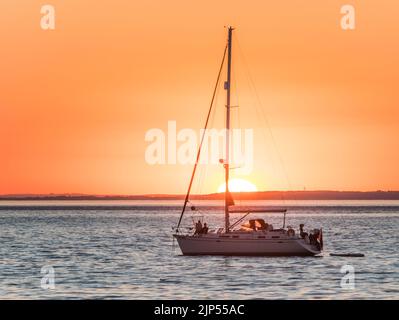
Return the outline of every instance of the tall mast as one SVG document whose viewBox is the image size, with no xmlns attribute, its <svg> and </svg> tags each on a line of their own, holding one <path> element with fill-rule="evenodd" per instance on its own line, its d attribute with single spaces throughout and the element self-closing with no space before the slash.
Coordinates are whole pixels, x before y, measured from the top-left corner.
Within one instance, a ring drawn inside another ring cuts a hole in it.
<svg viewBox="0 0 399 320">
<path fill-rule="evenodd" d="M 226 157 L 224 165 L 225 171 L 225 186 L 226 184 L 225 193 L 225 232 L 228 233 L 230 228 L 229 217 L 229 206 L 231 202 L 231 197 L 229 193 L 229 168 L 230 130 L 230 105 L 231 83 L 231 70 L 232 48 L 232 37 L 233 27 L 229 26 L 228 29 L 228 55 L 227 76 L 227 80 L 225 83 L 225 88 L 227 92 L 226 107 Z"/>
</svg>

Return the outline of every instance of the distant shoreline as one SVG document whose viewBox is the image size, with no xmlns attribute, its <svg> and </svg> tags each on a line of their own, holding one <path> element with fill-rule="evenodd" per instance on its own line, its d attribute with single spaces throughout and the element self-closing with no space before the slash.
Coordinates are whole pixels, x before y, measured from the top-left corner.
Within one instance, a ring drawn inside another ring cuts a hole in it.
<svg viewBox="0 0 399 320">
<path fill-rule="evenodd" d="M 241 200 L 328 200 L 399 200 L 399 191 L 367 191 L 363 192 L 359 191 L 260 191 L 258 192 L 252 192 L 232 193 L 234 199 Z M 21 195 L 0 195 L 0 200 L 62 200 L 183 200 L 186 195 L 151 194 L 143 195 L 97 195 L 75 194 L 52 194 L 36 195 L 25 194 Z M 218 200 L 223 199 L 224 194 L 220 193 L 212 193 L 214 194 L 196 195 L 190 196 L 190 199 L 201 200 Z"/>
</svg>

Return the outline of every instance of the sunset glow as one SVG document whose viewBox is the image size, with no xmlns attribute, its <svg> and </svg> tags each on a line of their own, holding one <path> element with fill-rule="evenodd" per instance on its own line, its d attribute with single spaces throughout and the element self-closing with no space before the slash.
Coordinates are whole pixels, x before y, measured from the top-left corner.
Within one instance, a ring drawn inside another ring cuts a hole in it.
<svg viewBox="0 0 399 320">
<path fill-rule="evenodd" d="M 169 120 L 177 121 L 177 130 L 189 128 L 198 132 L 203 127 L 226 38 L 225 24 L 235 25 L 233 52 L 232 106 L 232 127 L 254 128 L 254 163 L 250 178 L 260 190 L 392 190 L 399 189 L 399 107 L 399 65 L 398 18 L 399 2 L 389 0 L 373 1 L 355 1 L 357 29 L 344 31 L 340 26 L 342 1 L 308 0 L 305 5 L 300 1 L 202 1 L 194 5 L 189 1 L 52 0 L 56 14 L 55 30 L 41 30 L 40 24 L 42 0 L 25 0 L 21 6 L 15 1 L 0 1 L 0 36 L 2 43 L 0 66 L 0 151 L 0 194 L 58 193 L 113 194 L 185 193 L 193 164 L 151 165 L 144 160 L 148 143 L 144 139 L 147 131 L 155 127 L 165 131 Z M 208 175 L 199 189 L 204 193 L 212 193 L 218 186 Z M 218 110 L 224 111 L 225 95 L 222 87 L 217 98 Z M 223 128 L 223 113 L 213 123 Z"/>
</svg>

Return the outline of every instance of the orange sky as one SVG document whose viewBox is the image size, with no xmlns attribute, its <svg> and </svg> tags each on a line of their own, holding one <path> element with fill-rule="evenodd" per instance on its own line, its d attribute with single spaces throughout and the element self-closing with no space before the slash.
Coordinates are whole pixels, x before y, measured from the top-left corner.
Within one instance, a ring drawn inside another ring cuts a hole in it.
<svg viewBox="0 0 399 320">
<path fill-rule="evenodd" d="M 4 0 L 0 2 L 0 194 L 17 193 L 89 193 L 104 194 L 185 193 L 191 170 L 189 165 L 148 165 L 144 159 L 146 131 L 152 128 L 166 129 L 167 120 L 176 120 L 179 128 L 200 128 L 205 118 L 226 36 L 224 25 L 231 24 L 237 28 L 236 33 L 244 58 L 240 61 L 237 46 L 233 54 L 238 93 L 233 96 L 233 104 L 239 102 L 244 125 L 255 129 L 255 160 L 253 174 L 237 177 L 249 180 L 263 190 L 284 189 L 323 189 L 354 190 L 399 189 L 399 19 L 399 4 L 390 0 L 372 0 L 350 1 L 356 8 L 356 30 L 344 31 L 340 28 L 340 7 L 348 2 L 343 0 L 269 1 L 196 1 L 48 0 L 56 9 L 56 30 L 46 32 L 40 28 L 40 8 L 44 1 L 28 0 L 18 1 Z M 244 60 L 248 66 L 275 140 L 253 114 L 253 95 L 245 84 Z M 221 173 L 211 168 L 202 184 L 195 187 L 193 192 L 214 192 L 222 181 Z"/>
</svg>

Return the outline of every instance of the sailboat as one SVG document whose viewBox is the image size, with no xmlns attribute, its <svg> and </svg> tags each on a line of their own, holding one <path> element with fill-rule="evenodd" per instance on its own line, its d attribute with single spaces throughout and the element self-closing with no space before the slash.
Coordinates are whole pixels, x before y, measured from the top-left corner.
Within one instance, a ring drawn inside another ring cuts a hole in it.
<svg viewBox="0 0 399 320">
<path fill-rule="evenodd" d="M 321 253 L 323 246 L 322 229 L 315 229 L 308 233 L 304 233 L 302 223 L 298 233 L 291 227 L 285 227 L 285 216 L 288 209 L 267 209 L 243 210 L 234 208 L 234 201 L 229 190 L 229 178 L 230 166 L 229 161 L 230 143 L 229 139 L 230 121 L 230 110 L 232 54 L 232 38 L 234 27 L 228 26 L 228 38 L 218 76 L 214 93 L 205 126 L 206 131 L 217 87 L 225 61 L 227 50 L 227 76 L 224 86 L 226 93 L 226 145 L 225 159 L 221 160 L 225 173 L 224 211 L 225 227 L 210 231 L 192 230 L 195 228 L 189 228 L 189 231 L 182 231 L 181 223 L 189 202 L 190 193 L 199 160 L 204 139 L 203 134 L 199 147 L 188 189 L 179 219 L 173 235 L 178 243 L 183 255 L 213 255 L 236 256 L 313 256 Z M 270 212 L 280 212 L 284 214 L 284 223 L 282 228 L 274 229 L 272 225 L 259 218 L 254 218 L 242 223 L 247 216 L 254 213 L 267 213 Z M 244 213 L 242 217 L 230 225 L 230 213 Z"/>
</svg>

